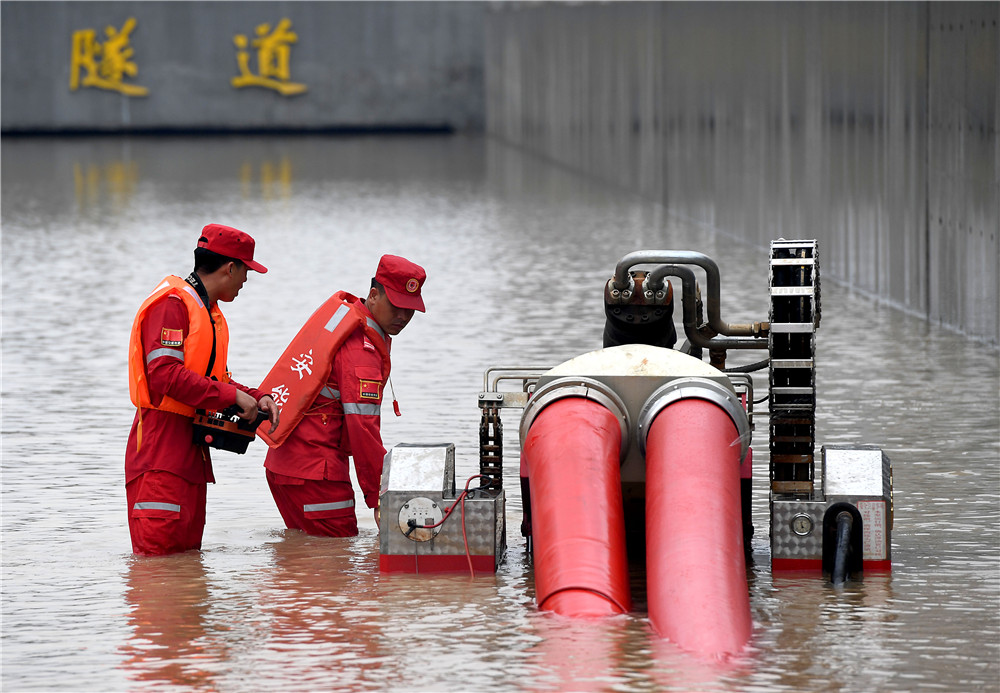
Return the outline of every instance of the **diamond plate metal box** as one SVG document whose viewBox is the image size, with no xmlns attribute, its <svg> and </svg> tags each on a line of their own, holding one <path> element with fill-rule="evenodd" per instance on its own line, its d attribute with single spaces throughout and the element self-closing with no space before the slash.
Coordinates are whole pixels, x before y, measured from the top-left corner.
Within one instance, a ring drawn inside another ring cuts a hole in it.
<svg viewBox="0 0 1000 693">
<path fill-rule="evenodd" d="M 431 573 L 452 572 L 495 572 L 506 552 L 504 491 L 487 493 L 473 487 L 461 505 L 455 477 L 455 447 L 450 443 L 432 444 L 400 444 L 389 450 L 384 461 L 380 495 L 380 571 L 385 572 Z"/>
<path fill-rule="evenodd" d="M 822 497 L 809 499 L 774 496 L 771 501 L 771 539 L 772 567 L 777 570 L 818 569 L 822 567 L 824 544 L 824 527 L 835 514 L 846 507 L 853 508 L 861 522 L 864 569 L 887 570 L 891 563 L 892 485 L 890 460 L 879 447 L 870 445 L 827 445 L 822 448 L 823 470 Z"/>
<path fill-rule="evenodd" d="M 824 493 L 829 504 L 846 503 L 856 506 L 863 523 L 863 557 L 866 567 L 887 566 L 891 559 L 891 532 L 893 515 L 891 462 L 882 449 L 875 445 L 827 445 L 822 448 Z"/>
</svg>

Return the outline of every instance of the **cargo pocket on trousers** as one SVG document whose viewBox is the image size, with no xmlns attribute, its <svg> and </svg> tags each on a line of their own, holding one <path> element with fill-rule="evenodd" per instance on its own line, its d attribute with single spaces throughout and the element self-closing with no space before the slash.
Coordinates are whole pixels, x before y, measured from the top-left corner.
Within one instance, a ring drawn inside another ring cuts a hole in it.
<svg viewBox="0 0 1000 693">
<path fill-rule="evenodd" d="M 134 503 L 131 509 L 130 526 L 134 551 L 141 554 L 160 555 L 189 548 L 183 539 L 184 525 L 182 521 L 181 505 L 168 502 L 143 501 Z"/>
<path fill-rule="evenodd" d="M 132 519 L 145 542 L 152 544 L 158 544 L 168 545 L 176 541 L 176 534 L 180 531 L 182 515 L 181 510 L 181 505 L 168 502 L 143 501 L 134 503 L 132 510 Z"/>
</svg>

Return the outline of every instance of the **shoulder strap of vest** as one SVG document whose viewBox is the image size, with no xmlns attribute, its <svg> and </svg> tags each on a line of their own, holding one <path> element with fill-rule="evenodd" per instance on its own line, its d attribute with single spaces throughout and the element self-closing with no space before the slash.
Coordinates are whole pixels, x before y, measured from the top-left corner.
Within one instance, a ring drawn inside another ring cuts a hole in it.
<svg viewBox="0 0 1000 693">
<path fill-rule="evenodd" d="M 198 294 L 202 301 L 208 314 L 212 330 L 212 348 L 205 375 L 209 377 L 212 372 L 216 358 L 217 337 L 215 321 L 211 309 L 210 302 L 207 290 L 200 278 L 194 271 L 184 280 L 193 287 Z"/>
</svg>

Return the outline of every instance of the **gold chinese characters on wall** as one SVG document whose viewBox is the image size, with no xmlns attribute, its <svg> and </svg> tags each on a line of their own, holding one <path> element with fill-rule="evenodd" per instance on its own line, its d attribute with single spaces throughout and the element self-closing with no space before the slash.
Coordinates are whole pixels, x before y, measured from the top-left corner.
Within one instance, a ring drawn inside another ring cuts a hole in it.
<svg viewBox="0 0 1000 693">
<path fill-rule="evenodd" d="M 137 20 L 130 16 L 119 29 L 110 25 L 104 29 L 104 41 L 98 40 L 97 32 L 91 28 L 73 31 L 70 61 L 70 90 L 75 91 L 82 87 L 114 91 L 129 97 L 148 96 L 148 88 L 125 80 L 137 78 L 139 70 L 135 51 L 130 44 L 132 32 L 136 29 Z M 284 17 L 273 27 L 265 22 L 255 28 L 255 38 L 249 41 L 245 34 L 236 34 L 233 39 L 236 50 L 236 67 L 239 74 L 231 78 L 230 85 L 235 88 L 255 87 L 273 90 L 285 96 L 300 94 L 307 90 L 307 85 L 291 81 L 291 45 L 298 42 L 298 35 L 291 29 L 292 21 Z M 256 73 L 250 67 L 255 57 Z"/>
<path fill-rule="evenodd" d="M 148 88 L 124 82 L 125 76 L 135 77 L 138 71 L 136 63 L 131 60 L 135 52 L 129 45 L 130 35 L 136 24 L 135 18 L 128 18 L 120 31 L 109 25 L 105 29 L 106 40 L 102 42 L 96 41 L 96 32 L 92 29 L 85 29 L 74 32 L 72 38 L 70 84 L 71 91 L 75 91 L 81 86 L 116 91 L 128 96 L 144 96 L 148 94 Z M 81 70 L 84 74 L 82 81 L 80 77 Z"/>
<path fill-rule="evenodd" d="M 247 36 L 238 33 L 234 38 L 234 43 L 237 49 L 237 62 L 240 75 L 232 78 L 231 85 L 237 88 L 255 86 L 273 89 L 286 96 L 304 92 L 308 88 L 303 84 L 290 82 L 290 44 L 297 43 L 298 35 L 290 30 L 291 21 L 284 17 L 272 32 L 269 24 L 262 24 L 256 27 L 257 38 L 253 39 L 252 44 L 257 51 L 257 74 L 253 74 L 249 69 L 250 56 L 247 50 Z"/>
</svg>

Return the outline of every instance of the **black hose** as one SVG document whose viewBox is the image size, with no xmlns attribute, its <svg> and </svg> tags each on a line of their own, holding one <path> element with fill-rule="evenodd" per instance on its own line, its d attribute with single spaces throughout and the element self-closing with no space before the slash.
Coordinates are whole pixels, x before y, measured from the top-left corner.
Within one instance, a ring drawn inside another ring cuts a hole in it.
<svg viewBox="0 0 1000 693">
<path fill-rule="evenodd" d="M 836 546 L 831 580 L 835 586 L 847 581 L 849 570 L 848 566 L 851 549 L 851 538 L 853 523 L 853 515 L 847 511 L 842 511 L 836 517 Z"/>
<path fill-rule="evenodd" d="M 724 372 L 734 372 L 747 373 L 761 370 L 769 365 L 770 361 L 769 358 L 758 362 L 746 365 L 726 368 Z"/>
</svg>

